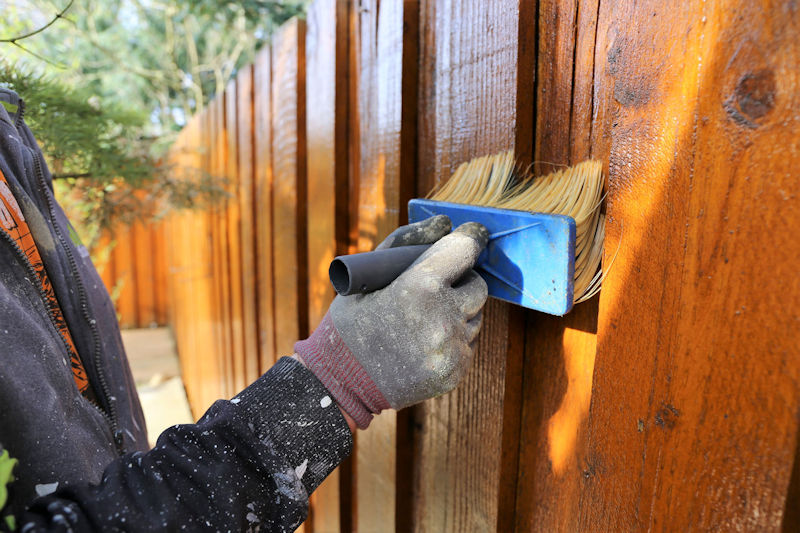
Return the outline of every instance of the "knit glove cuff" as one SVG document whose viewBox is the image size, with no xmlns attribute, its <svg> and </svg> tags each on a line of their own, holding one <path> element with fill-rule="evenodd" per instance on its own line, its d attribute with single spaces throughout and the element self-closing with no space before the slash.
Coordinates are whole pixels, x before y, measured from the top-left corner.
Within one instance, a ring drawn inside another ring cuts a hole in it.
<svg viewBox="0 0 800 533">
<path fill-rule="evenodd" d="M 308 339 L 295 343 L 294 350 L 307 367 L 322 383 L 326 387 L 338 404 L 355 422 L 359 429 L 366 429 L 375 414 L 391 407 L 372 379 L 342 340 L 334 325 L 329 313 L 327 313 L 320 324 Z"/>
</svg>

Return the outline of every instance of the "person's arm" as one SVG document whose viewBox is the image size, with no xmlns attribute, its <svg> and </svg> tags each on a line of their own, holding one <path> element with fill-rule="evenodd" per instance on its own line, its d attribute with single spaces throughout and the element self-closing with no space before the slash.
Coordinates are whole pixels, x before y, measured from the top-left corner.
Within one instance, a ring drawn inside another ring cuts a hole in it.
<svg viewBox="0 0 800 533">
<path fill-rule="evenodd" d="M 357 426 L 355 422 L 351 416 L 336 402 L 337 407 L 341 413 L 345 420 L 352 434 L 356 432 Z M 295 353 L 291 358 L 297 361 L 305 367 L 305 364 L 301 358 Z"/>
<path fill-rule="evenodd" d="M 486 285 L 471 269 L 487 240 L 485 228 L 471 223 L 442 238 L 451 228 L 446 217 L 435 217 L 431 220 L 397 229 L 380 246 L 436 243 L 390 286 L 371 294 L 336 298 L 327 317 L 310 338 L 295 345 L 298 357 L 285 357 L 258 380 L 230 401 L 217 401 L 196 424 L 176 426 L 162 433 L 152 451 L 124 456 L 108 465 L 98 486 L 66 486 L 33 502 L 27 512 L 16 518 L 20 531 L 79 531 L 236 530 L 293 531 L 307 516 L 308 496 L 351 451 L 354 427 L 365 428 L 380 408 L 400 408 L 451 390 L 466 370 L 480 325 L 482 307 L 486 299 Z"/>
<path fill-rule="evenodd" d="M 336 297 L 319 326 L 309 338 L 295 344 L 295 352 L 328 389 L 344 412 L 349 415 L 360 429 L 367 428 L 373 416 L 388 408 L 400 409 L 446 393 L 456 387 L 468 368 L 482 322 L 482 309 L 488 294 L 486 282 L 472 268 L 489 240 L 486 228 L 476 223 L 467 223 L 438 240 L 386 288 L 371 293 Z M 389 237 L 379 248 L 392 246 L 399 242 L 407 244 L 417 232 L 406 231 L 403 236 Z M 426 229 L 437 228 L 435 216 Z M 439 222 L 449 226 L 449 220 L 444 216 Z"/>
<path fill-rule="evenodd" d="M 243 530 L 259 528 L 263 531 L 293 531 L 307 516 L 308 496 L 351 451 L 352 437 L 344 418 L 324 386 L 296 360 L 286 357 L 255 382 L 230 401 L 217 401 L 196 424 L 176 426 L 162 433 L 152 451 L 124 456 L 110 464 L 99 486 L 64 487 L 51 495 L 36 500 L 28 511 L 16 519 L 19 531 L 84 531 Z"/>
</svg>

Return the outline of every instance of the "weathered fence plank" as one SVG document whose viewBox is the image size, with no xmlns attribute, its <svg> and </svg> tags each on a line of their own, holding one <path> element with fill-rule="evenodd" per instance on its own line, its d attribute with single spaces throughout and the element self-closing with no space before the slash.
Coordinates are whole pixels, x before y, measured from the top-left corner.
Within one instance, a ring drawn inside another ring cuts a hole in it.
<svg viewBox="0 0 800 533">
<path fill-rule="evenodd" d="M 308 6 L 306 38 L 306 85 L 315 89 L 306 92 L 308 184 L 307 209 L 308 255 L 308 305 L 309 327 L 312 331 L 321 322 L 335 294 L 328 279 L 328 266 L 338 252 L 337 233 L 342 240 L 348 237 L 337 222 L 337 213 L 340 209 L 339 202 L 348 200 L 348 154 L 346 125 L 348 120 L 346 72 L 348 58 L 347 37 L 348 12 L 346 3 L 333 0 L 318 0 Z M 340 479 L 338 468 L 315 492 L 312 498 L 312 519 L 314 531 L 331 532 L 340 531 L 341 518 Z"/>
<path fill-rule="evenodd" d="M 225 176 L 228 181 L 228 191 L 231 196 L 226 209 L 227 237 L 228 244 L 225 257 L 230 272 L 227 293 L 231 309 L 229 329 L 231 337 L 230 354 L 232 370 L 229 393 L 233 394 L 246 386 L 245 365 L 243 290 L 242 247 L 242 228 L 241 187 L 239 171 L 239 122 L 245 120 L 247 111 L 240 108 L 237 88 L 238 82 L 235 78 L 227 85 L 225 93 L 225 129 L 227 133 L 226 168 Z"/>
<path fill-rule="evenodd" d="M 578 529 L 578 516 L 575 510 L 579 502 L 584 469 L 584 441 L 590 400 L 596 341 L 597 297 L 589 302 L 577 305 L 567 317 L 556 317 L 534 312 L 527 313 L 520 452 L 515 519 L 516 531 L 574 531 Z M 592 83 L 597 1 L 543 2 L 539 4 L 538 46 L 536 96 L 535 158 L 539 172 L 549 172 L 563 165 L 577 163 L 590 157 Z"/>
<path fill-rule="evenodd" d="M 169 271 L 167 259 L 167 249 L 168 243 L 166 239 L 166 224 L 162 219 L 150 225 L 151 237 L 151 247 L 149 251 L 153 259 L 154 293 L 154 321 L 156 325 L 163 326 L 169 323 L 168 313 L 170 304 L 168 296 L 168 275 Z"/>
<path fill-rule="evenodd" d="M 264 373 L 276 361 L 273 284 L 274 274 L 272 224 L 273 200 L 272 143 L 272 74 L 271 51 L 270 47 L 266 47 L 257 55 L 254 65 L 254 125 L 253 138 L 254 160 L 254 191 L 255 257 L 257 281 L 257 323 L 259 362 L 259 372 Z"/>
<path fill-rule="evenodd" d="M 528 79 L 533 65 L 518 62 L 534 59 L 528 50 L 520 46 L 519 31 L 528 31 L 535 22 L 527 10 L 521 10 L 518 2 L 465 2 L 457 4 L 442 1 L 425 3 L 421 12 L 419 170 L 418 187 L 423 194 L 451 174 L 458 164 L 476 156 L 516 147 L 522 157 L 530 157 L 531 121 L 519 122 L 518 117 L 531 117 L 530 100 L 517 97 L 524 93 L 517 84 Z M 518 311 L 496 301 L 490 301 L 484 311 L 484 324 L 472 366 L 465 379 L 453 393 L 423 404 L 418 421 L 420 427 L 415 469 L 418 503 L 414 511 L 414 529 L 418 531 L 494 531 L 505 513 L 513 513 L 513 498 L 509 501 L 500 485 L 516 483 L 514 479 L 502 479 L 501 474 L 517 475 L 515 469 L 504 467 L 504 461 L 516 462 L 516 443 L 503 438 L 503 431 L 518 432 L 519 405 L 503 405 L 508 386 L 518 391 L 521 377 L 518 371 L 522 355 L 522 328 L 509 328 L 509 322 L 519 321 Z M 513 444 L 514 450 L 502 449 Z"/>
<path fill-rule="evenodd" d="M 304 68 L 305 22 L 294 20 L 280 29 L 273 39 L 272 88 L 272 110 L 273 215 L 272 220 L 274 254 L 274 279 L 276 356 L 292 355 L 294 343 L 308 332 L 307 284 L 306 181 L 306 164 Z"/>
<path fill-rule="evenodd" d="M 332 254 L 369 250 L 405 219 L 405 202 L 447 178 L 459 162 L 512 147 L 521 161 L 543 171 L 592 157 L 608 162 L 608 235 L 604 260 L 608 275 L 602 294 L 561 319 L 490 301 L 472 368 L 454 393 L 401 413 L 384 413 L 357 439 L 353 471 L 345 469 L 322 486 L 314 498 L 309 531 L 571 531 L 667 529 L 797 530 L 799 361 L 797 333 L 800 298 L 795 272 L 800 245 L 789 229 L 800 221 L 794 172 L 798 165 L 798 24 L 789 5 L 767 2 L 692 2 L 674 6 L 653 1 L 606 4 L 595 0 L 481 1 L 318 0 L 310 6 L 308 27 L 296 20 L 283 27 L 255 62 L 181 134 L 172 158 L 230 178 L 232 197 L 212 211 L 172 214 L 165 228 L 172 316 L 192 408 L 199 415 L 214 399 L 231 395 L 282 356 L 321 319 L 332 297 L 325 270 Z M 103 276 L 108 285 L 126 277 L 118 305 L 124 325 L 158 316 L 158 280 L 137 300 L 137 280 L 153 266 L 130 266 L 141 261 L 142 239 L 123 233 Z M 210 148 L 201 156 L 175 153 L 203 142 Z"/>
<path fill-rule="evenodd" d="M 137 315 L 137 297 L 135 283 L 135 256 L 133 252 L 132 233 L 130 226 L 120 222 L 114 230 L 114 238 L 116 242 L 114 252 L 114 261 L 116 282 L 115 286 L 117 293 L 116 307 L 118 312 L 120 325 L 123 329 L 138 326 Z"/>
<path fill-rule="evenodd" d="M 787 201 L 800 193 L 793 171 L 798 165 L 797 115 L 798 75 L 797 18 L 786 13 L 787 6 L 769 2 L 693 3 L 674 9 L 658 2 L 624 3 L 613 7 L 602 4 L 598 26 L 598 75 L 613 96 L 600 101 L 606 108 L 603 135 L 610 140 L 607 260 L 620 248 L 600 298 L 597 355 L 589 426 L 587 472 L 580 513 L 580 528 L 588 529 L 602 522 L 607 529 L 662 529 L 779 530 L 796 447 L 799 364 L 796 335 L 800 290 L 787 290 L 786 281 L 794 278 L 800 243 L 780 228 L 795 226 L 800 219 L 796 202 Z"/>
<path fill-rule="evenodd" d="M 229 266 L 226 259 L 228 248 L 226 211 L 228 202 L 226 198 L 215 205 L 211 214 L 212 231 L 211 235 L 214 288 L 213 300 L 215 304 L 215 335 L 217 347 L 216 353 L 218 368 L 219 387 L 223 396 L 231 396 L 232 381 L 233 377 L 231 351 L 232 342 L 230 327 L 230 300 L 228 295 L 229 279 Z M 225 127 L 225 97 L 224 92 L 208 105 L 209 121 L 209 168 L 211 175 L 218 179 L 226 176 L 227 133 Z"/>
<path fill-rule="evenodd" d="M 371 250 L 396 227 L 406 221 L 405 207 L 414 189 L 414 163 L 415 139 L 401 136 L 409 122 L 410 114 L 402 114 L 415 107 L 416 97 L 415 85 L 410 92 L 403 84 L 412 83 L 416 76 L 416 30 L 418 23 L 418 11 L 412 3 L 396 0 L 388 2 L 363 2 L 355 8 L 354 73 L 356 89 L 354 114 L 355 126 L 352 137 L 357 203 L 358 252 Z M 396 494 L 397 414 L 389 410 L 373 420 L 368 432 L 358 433 L 355 455 L 354 526 L 357 531 L 376 531 L 403 518 L 396 516 L 397 498 Z"/>
<path fill-rule="evenodd" d="M 254 158 L 253 143 L 254 114 L 253 101 L 254 96 L 253 75 L 253 66 L 248 66 L 240 69 L 237 79 L 238 118 L 237 125 L 238 153 L 238 195 L 240 219 L 241 259 L 242 328 L 244 363 L 242 388 L 256 379 L 259 375 L 259 359 L 257 335 L 256 288 L 257 269 L 255 253 L 255 238 L 256 229 L 254 225 Z"/>
<path fill-rule="evenodd" d="M 136 324 L 141 326 L 148 327 L 155 321 L 154 285 L 152 243 L 152 232 L 140 220 L 130 226 L 130 233 L 132 249 L 133 273 L 131 280 L 133 288 L 136 294 Z"/>
</svg>

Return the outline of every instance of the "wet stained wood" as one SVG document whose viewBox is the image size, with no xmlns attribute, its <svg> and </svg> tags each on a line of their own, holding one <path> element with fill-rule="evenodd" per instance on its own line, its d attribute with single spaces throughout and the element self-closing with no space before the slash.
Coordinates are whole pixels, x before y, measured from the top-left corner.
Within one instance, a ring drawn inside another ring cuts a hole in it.
<svg viewBox="0 0 800 533">
<path fill-rule="evenodd" d="M 580 500 L 585 450 L 586 427 L 591 396 L 596 341 L 597 297 L 589 302 L 578 304 L 567 317 L 555 317 L 532 311 L 526 312 L 526 339 L 522 394 L 522 421 L 519 439 L 519 468 L 514 526 L 517 531 L 576 531 L 578 518 L 576 508 Z M 543 173 L 590 158 L 592 91 L 597 2 L 540 2 L 538 14 L 537 51 L 537 77 L 534 85 L 536 100 L 536 122 L 534 138 L 536 170 Z"/>
<path fill-rule="evenodd" d="M 194 413 L 200 415 L 207 404 L 206 394 L 212 392 L 205 387 L 205 362 L 202 356 L 201 330 L 199 322 L 198 303 L 195 299 L 198 266 L 195 246 L 197 237 L 193 232 L 193 220 L 197 214 L 188 211 L 181 214 L 179 221 L 180 227 L 180 249 L 183 257 L 179 279 L 181 286 L 180 304 L 185 322 L 184 327 L 184 334 L 188 339 L 185 350 L 180 356 L 184 362 L 184 367 L 190 367 L 189 372 L 195 376 L 194 390 L 192 396 Z M 184 129 L 181 149 L 180 172 L 185 175 L 191 173 L 191 169 L 198 165 L 195 149 L 200 134 L 196 123 L 191 123 Z"/>
<path fill-rule="evenodd" d="M 319 324 L 335 294 L 328 279 L 328 267 L 336 253 L 336 209 L 337 187 L 347 186 L 346 166 L 337 167 L 345 172 L 337 176 L 336 158 L 347 154 L 336 154 L 336 122 L 346 120 L 346 107 L 337 109 L 337 100 L 336 82 L 337 54 L 342 61 L 347 59 L 337 53 L 336 24 L 336 2 L 332 0 L 318 0 L 309 6 L 307 17 L 306 48 L 307 85 L 315 90 L 307 92 L 306 110 L 307 114 L 308 219 L 309 326 L 313 329 Z"/>
<path fill-rule="evenodd" d="M 163 226 L 160 222 L 144 220 L 117 226 L 101 236 L 92 251 L 92 259 L 107 289 L 114 299 L 116 308 L 124 328 L 142 328 L 167 325 L 170 301 L 166 293 L 166 279 L 168 270 L 166 260 L 166 245 Z M 119 301 L 119 293 L 125 288 L 123 299 Z M 127 241 L 121 248 L 116 245 L 123 240 Z M 119 275 L 114 267 L 119 263 Z"/>
<path fill-rule="evenodd" d="M 155 288 L 154 284 L 153 243 L 152 233 L 149 227 L 141 221 L 136 221 L 131 227 L 131 231 L 133 250 L 134 272 L 133 281 L 137 298 L 136 307 L 136 325 L 140 327 L 151 327 L 155 322 Z"/>
<path fill-rule="evenodd" d="M 797 443 L 798 372 L 797 327 L 800 316 L 800 297 L 795 274 L 800 245 L 785 228 L 797 225 L 800 215 L 795 199 L 800 191 L 793 174 L 798 162 L 797 18 L 789 4 L 740 2 L 683 4 L 676 10 L 658 2 L 600 5 L 596 80 L 603 84 L 602 136 L 610 147 L 607 261 L 619 245 L 619 251 L 600 298 L 597 347 L 579 523 L 581 530 L 641 530 L 779 530 Z"/>
<path fill-rule="evenodd" d="M 226 168 L 225 175 L 228 181 L 227 188 L 230 195 L 225 213 L 227 229 L 227 245 L 224 259 L 229 270 L 229 284 L 227 288 L 227 297 L 230 303 L 230 321 L 229 325 L 231 340 L 229 357 L 231 372 L 229 384 L 230 388 L 229 393 L 234 394 L 246 386 L 245 365 L 243 290 L 242 239 L 242 226 L 241 185 L 239 167 L 239 122 L 245 119 L 247 110 L 240 108 L 237 88 L 238 80 L 232 80 L 228 85 L 225 92 L 225 125 L 227 146 L 225 161 Z"/>
<path fill-rule="evenodd" d="M 121 328 L 133 328 L 138 325 L 137 314 L 137 301 L 135 267 L 135 257 L 133 249 L 132 232 L 130 225 L 123 223 L 118 223 L 114 230 L 115 250 L 114 248 L 115 284 L 116 307 Z"/>
<path fill-rule="evenodd" d="M 294 20 L 282 27 L 273 38 L 272 87 L 272 141 L 273 197 L 272 229 L 274 254 L 275 341 L 277 357 L 292 355 L 294 342 L 305 337 L 308 329 L 307 286 L 306 210 L 305 109 L 304 74 L 305 22 Z"/>
<path fill-rule="evenodd" d="M 415 107 L 416 42 L 418 15 L 416 5 L 398 0 L 387 2 L 361 2 L 354 14 L 353 69 L 355 96 L 354 109 L 353 150 L 357 205 L 358 251 L 370 251 L 399 225 L 406 222 L 405 206 L 414 188 L 414 162 L 415 140 L 412 136 L 403 138 L 405 128 L 414 128 L 416 123 L 410 110 Z M 354 459 L 354 529 L 358 531 L 376 531 L 396 522 L 397 493 L 396 452 L 398 445 L 396 428 L 397 414 L 388 410 L 375 419 L 367 432 L 358 433 Z M 410 91 L 403 83 L 413 83 Z"/>
<path fill-rule="evenodd" d="M 257 337 L 259 360 L 259 373 L 265 372 L 276 360 L 275 352 L 273 278 L 273 249 L 272 222 L 273 200 L 272 145 L 271 50 L 268 46 L 259 52 L 254 63 L 253 118 L 254 123 L 253 138 L 254 162 L 254 215 L 253 220 L 255 227 L 255 261 L 257 277 Z"/>
<path fill-rule="evenodd" d="M 191 294 L 185 305 L 191 306 L 195 330 L 195 349 L 189 356 L 197 367 L 197 385 L 198 389 L 197 400 L 192 406 L 193 413 L 199 417 L 216 400 L 225 396 L 220 385 L 218 354 L 215 349 L 216 344 L 214 324 L 216 317 L 213 284 L 210 232 L 211 216 L 209 212 L 204 210 L 194 210 L 189 213 L 192 268 Z M 198 171 L 207 168 L 210 158 L 208 132 L 203 130 L 203 124 L 199 116 L 190 123 L 192 134 L 187 140 L 187 154 L 189 158 L 189 165 L 186 171 L 193 180 L 198 180 L 200 176 Z"/>
<path fill-rule="evenodd" d="M 113 230 L 106 230 L 100 236 L 91 251 L 91 258 L 109 294 L 113 295 L 116 279 L 114 268 L 114 253 Z"/>
<path fill-rule="evenodd" d="M 187 272 L 191 261 L 184 222 L 188 212 L 174 213 L 169 219 L 170 234 L 169 239 L 172 244 L 169 249 L 170 292 L 174 314 L 173 330 L 175 335 L 187 396 L 192 407 L 197 403 L 199 379 L 198 366 L 190 355 L 194 349 L 194 337 L 190 322 L 192 315 L 186 304 L 188 280 Z M 188 165 L 186 150 L 187 140 L 192 134 L 191 127 L 187 126 L 179 135 L 172 148 L 170 163 L 173 167 L 176 174 L 183 174 L 183 169 Z"/>
<path fill-rule="evenodd" d="M 464 2 L 456 6 L 444 1 L 425 3 L 421 9 L 419 139 L 418 189 L 422 195 L 447 177 L 463 160 L 515 147 L 521 160 L 530 160 L 532 132 L 532 102 L 525 87 L 517 85 L 532 81 L 533 59 L 529 30 L 534 22 L 532 10 L 515 2 Z M 519 387 L 523 328 L 508 326 L 519 323 L 520 316 L 506 304 L 490 300 L 484 312 L 484 321 L 478 349 L 466 378 L 453 393 L 422 404 L 417 421 L 415 469 L 416 503 L 412 527 L 418 531 L 495 531 L 508 513 L 513 515 L 513 489 L 509 499 L 506 484 L 515 485 L 516 439 L 503 439 L 504 430 L 516 435 L 519 430 L 519 405 L 504 405 L 507 391 L 512 402 Z"/>
<path fill-rule="evenodd" d="M 291 21 L 257 57 L 252 76 L 252 237 L 246 236 L 245 132 L 242 78 L 235 97 L 242 305 L 245 310 L 246 263 L 254 264 L 255 317 L 241 320 L 255 323 L 260 372 L 265 370 L 321 319 L 331 295 L 320 274 L 331 253 L 370 249 L 405 219 L 404 203 L 414 193 L 424 194 L 464 160 L 512 147 L 523 164 L 536 160 L 540 171 L 594 157 L 607 162 L 609 227 L 605 255 L 608 277 L 602 294 L 560 319 L 490 301 L 472 368 L 455 392 L 407 412 L 382 414 L 357 440 L 353 470 L 340 471 L 340 482 L 319 489 L 308 528 L 314 531 L 621 531 L 654 530 L 793 531 L 798 529 L 798 406 L 800 293 L 795 273 L 800 246 L 790 230 L 800 221 L 794 172 L 798 165 L 798 20 L 791 4 L 742 1 L 666 5 L 654 1 L 608 4 L 587 0 L 523 2 L 367 1 L 356 3 L 319 0 L 310 8 L 307 36 L 301 23 Z M 230 213 L 226 205 L 201 219 L 178 216 L 169 225 L 170 292 L 176 300 L 173 317 L 193 409 L 212 395 L 233 394 L 232 338 Z M 213 174 L 224 174 L 229 153 L 223 101 L 212 103 L 202 120 L 211 147 L 203 164 Z M 204 221 L 208 251 L 197 251 Z M 206 289 L 208 309 L 196 302 Z M 308 131 L 308 183 L 306 179 L 306 127 Z M 246 258 L 249 240 L 254 246 L 252 261 Z M 210 277 L 205 286 L 194 275 Z"/>
<path fill-rule="evenodd" d="M 337 253 L 337 202 L 347 198 L 348 180 L 348 164 L 346 140 L 347 102 L 346 83 L 337 83 L 341 77 L 346 82 L 347 50 L 346 33 L 341 36 L 342 26 L 346 29 L 348 21 L 346 3 L 333 0 L 317 0 L 308 7 L 306 37 L 306 85 L 314 89 L 306 92 L 308 188 L 307 205 L 308 263 L 308 318 L 311 331 L 319 325 L 335 295 L 328 277 L 328 266 Z M 311 519 L 314 531 L 332 533 L 340 530 L 340 476 L 337 468 L 313 494 Z"/>
<path fill-rule="evenodd" d="M 167 259 L 169 263 L 168 283 L 173 309 L 173 326 L 188 398 L 194 415 L 199 416 L 217 399 L 223 395 L 213 325 L 216 316 L 215 309 L 210 242 L 210 228 L 211 214 L 201 210 L 187 210 L 171 216 L 165 223 L 165 235 L 170 245 L 167 249 Z M 200 116 L 193 119 L 182 131 L 173 150 L 176 155 L 172 162 L 180 179 L 198 180 L 198 170 L 209 166 L 208 144 L 212 137 L 206 128 L 210 123 L 208 117 Z"/>
<path fill-rule="evenodd" d="M 257 335 L 256 287 L 257 274 L 256 270 L 254 210 L 254 138 L 253 134 L 254 122 L 253 100 L 254 96 L 253 75 L 253 66 L 247 66 L 240 70 L 237 77 L 237 103 L 238 175 L 238 194 L 240 222 L 241 277 L 243 354 L 244 358 L 242 387 L 249 384 L 259 376 L 259 361 Z"/>
<path fill-rule="evenodd" d="M 216 203 L 212 209 L 210 220 L 212 228 L 211 235 L 214 288 L 213 299 L 215 303 L 215 328 L 217 371 L 219 385 L 220 397 L 233 394 L 232 387 L 233 374 L 232 367 L 231 346 L 229 284 L 229 266 L 227 262 L 227 220 L 226 211 L 229 199 L 225 198 Z M 209 122 L 209 173 L 217 180 L 226 180 L 227 136 L 225 125 L 225 98 L 224 93 L 208 104 Z"/>
<path fill-rule="evenodd" d="M 169 322 L 169 301 L 167 292 L 168 276 L 166 225 L 162 220 L 150 224 L 151 240 L 151 251 L 153 260 L 155 323 L 160 326 L 166 326 Z"/>
</svg>

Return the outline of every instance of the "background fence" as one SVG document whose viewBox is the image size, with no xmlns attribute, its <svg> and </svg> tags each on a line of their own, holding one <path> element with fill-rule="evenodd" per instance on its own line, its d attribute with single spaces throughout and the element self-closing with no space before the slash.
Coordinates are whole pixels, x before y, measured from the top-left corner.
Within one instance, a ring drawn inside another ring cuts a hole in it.
<svg viewBox="0 0 800 533">
<path fill-rule="evenodd" d="M 490 300 L 473 367 L 455 392 L 411 409 L 379 416 L 368 431 L 358 433 L 354 455 L 316 493 L 306 531 L 463 531 L 798 530 L 800 351 L 800 242 L 792 229 L 800 223 L 798 200 L 800 19 L 795 4 L 745 0 L 693 2 L 568 0 L 315 1 L 305 20 L 286 23 L 274 40 L 182 134 L 172 159 L 229 178 L 231 197 L 215 211 L 176 213 L 163 226 L 168 293 L 189 399 L 197 416 L 216 398 L 231 396 L 269 367 L 320 321 L 332 296 L 325 270 L 335 253 L 369 250 L 406 217 L 405 202 L 447 178 L 459 163 L 478 155 L 513 148 L 522 162 L 536 161 L 540 171 L 592 157 L 605 161 L 608 179 L 606 256 L 608 276 L 601 294 L 560 319 Z M 135 269 L 136 283 L 158 280 L 160 258 Z M 141 260 L 135 229 L 129 247 L 119 249 Z"/>
<path fill-rule="evenodd" d="M 167 260 L 166 225 L 162 223 L 145 223 L 138 222 L 133 224 L 120 224 L 101 238 L 95 250 L 96 267 L 114 300 L 121 328 L 142 328 L 167 325 L 170 305 L 168 294 L 168 283 L 169 271 Z"/>
</svg>

